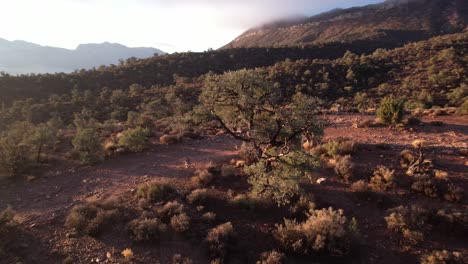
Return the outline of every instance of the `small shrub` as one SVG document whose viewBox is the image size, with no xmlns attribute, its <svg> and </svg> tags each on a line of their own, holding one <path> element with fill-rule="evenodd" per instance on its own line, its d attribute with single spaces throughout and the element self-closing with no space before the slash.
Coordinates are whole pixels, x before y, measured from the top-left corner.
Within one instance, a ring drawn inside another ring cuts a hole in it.
<svg viewBox="0 0 468 264">
<path fill-rule="evenodd" d="M 132 260 L 134 256 L 133 250 L 128 248 L 124 250 L 121 253 L 125 260 L 128 261 Z"/>
<path fill-rule="evenodd" d="M 73 147 L 73 151 L 78 155 L 80 161 L 85 164 L 91 164 L 96 162 L 102 159 L 102 151 L 103 149 L 100 140 L 99 136 L 94 129 L 88 128 L 83 129 L 79 129 L 76 134 L 72 140 Z"/>
<path fill-rule="evenodd" d="M 284 263 L 285 257 L 285 255 L 284 254 L 277 251 L 271 251 L 269 252 L 265 252 L 261 254 L 261 258 L 260 260 L 255 263 L 257 264 L 280 264 Z"/>
<path fill-rule="evenodd" d="M 366 181 L 362 180 L 361 180 L 354 182 L 351 186 L 351 191 L 361 198 L 368 198 L 371 192 L 371 189 L 369 185 Z"/>
<path fill-rule="evenodd" d="M 435 250 L 428 254 L 422 255 L 420 263 L 423 264 L 459 264 L 466 263 L 461 253 L 457 252 L 450 252 L 446 250 L 439 251 Z"/>
<path fill-rule="evenodd" d="M 208 190 L 206 189 L 197 189 L 193 191 L 186 197 L 188 202 L 192 204 L 195 203 L 202 203 L 206 201 L 208 197 Z"/>
<path fill-rule="evenodd" d="M 421 124 L 422 123 L 421 120 L 415 117 L 409 117 L 407 120 L 406 125 L 409 126 L 417 126 Z"/>
<path fill-rule="evenodd" d="M 402 167 L 403 168 L 409 168 L 409 167 L 415 160 L 416 159 L 413 152 L 410 150 L 408 149 L 404 149 L 400 154 L 400 164 Z"/>
<path fill-rule="evenodd" d="M 294 214 L 298 214 L 307 213 L 310 211 L 315 209 L 316 205 L 312 196 L 308 195 L 301 195 L 297 202 L 294 203 L 290 208 L 290 212 Z"/>
<path fill-rule="evenodd" d="M 167 232 L 167 225 L 163 223 L 157 218 L 148 218 L 142 217 L 133 220 L 126 226 L 133 240 L 140 242 L 145 241 L 159 241 L 163 235 Z"/>
<path fill-rule="evenodd" d="M 151 135 L 151 131 L 147 128 L 137 127 L 137 128 L 125 130 L 121 135 L 121 136 L 118 141 L 118 144 L 129 151 L 134 152 L 141 152 L 145 150 L 147 145 L 147 138 Z"/>
<path fill-rule="evenodd" d="M 345 156 L 341 156 L 337 158 L 337 161 L 334 167 L 334 169 L 335 173 L 339 176 L 346 182 L 350 181 L 349 180 L 353 175 L 354 168 L 355 164 L 351 161 L 351 157 L 352 156 L 349 155 Z"/>
<path fill-rule="evenodd" d="M 456 113 L 460 115 L 468 115 L 468 99 L 467 97 L 457 110 Z"/>
<path fill-rule="evenodd" d="M 417 175 L 411 187 L 411 189 L 417 192 L 422 193 L 431 198 L 437 198 L 438 196 L 438 191 L 437 186 L 434 179 L 431 177 L 427 175 Z"/>
<path fill-rule="evenodd" d="M 154 183 L 146 183 L 139 186 L 137 192 L 137 196 L 145 199 L 149 202 L 157 202 L 166 199 L 170 198 L 176 192 L 172 186 L 166 183 L 152 182 Z"/>
<path fill-rule="evenodd" d="M 66 218 L 65 222 L 65 226 L 69 228 L 75 228 L 78 232 L 92 236 L 96 236 L 100 234 L 104 228 L 120 219 L 121 215 L 119 211 L 114 205 L 103 203 L 89 203 L 85 204 L 79 205 L 73 207 L 70 212 Z"/>
<path fill-rule="evenodd" d="M 201 219 L 207 222 L 214 222 L 216 218 L 216 214 L 212 212 L 206 212 L 208 213 L 204 213 L 201 217 Z"/>
<path fill-rule="evenodd" d="M 401 206 L 388 210 L 389 215 L 385 217 L 387 224 L 387 228 L 394 232 L 398 233 L 402 238 L 400 242 L 404 245 L 408 245 L 413 246 L 420 243 L 424 238 L 423 232 L 427 227 L 428 218 L 429 214 L 426 210 L 416 207 L 407 207 Z"/>
<path fill-rule="evenodd" d="M 206 186 L 212 183 L 214 179 L 214 175 L 206 169 L 200 169 L 196 171 L 195 175 L 192 179 L 193 182 L 201 186 Z"/>
<path fill-rule="evenodd" d="M 396 99 L 391 95 L 384 98 L 383 98 L 377 111 L 377 114 L 382 123 L 387 124 L 396 124 L 401 123 L 404 113 L 404 101 Z"/>
<path fill-rule="evenodd" d="M 461 236 L 466 236 L 468 233 L 468 210 L 455 208 L 450 206 L 446 206 L 446 207 L 436 210 L 433 214 L 432 218 L 433 224 L 441 229 L 445 232 L 455 233 Z"/>
<path fill-rule="evenodd" d="M 258 157 L 257 154 L 253 148 L 246 143 L 244 141 L 241 146 L 239 151 L 239 155 L 246 163 L 248 165 L 252 164 L 258 161 Z"/>
<path fill-rule="evenodd" d="M 176 201 L 172 201 L 165 204 L 165 205 L 157 210 L 157 214 L 159 217 L 160 218 L 164 220 L 168 220 L 172 218 L 173 216 L 177 215 L 182 214 L 184 210 L 184 206 L 180 203 Z"/>
<path fill-rule="evenodd" d="M 286 249 L 296 253 L 309 254 L 312 252 L 320 252 L 325 251 L 333 255 L 337 255 L 342 256 L 347 254 L 350 249 L 351 235 L 346 226 L 347 220 L 342 210 L 337 210 L 329 209 L 311 210 L 306 221 L 299 223 L 294 220 L 285 220 L 284 225 L 278 225 L 274 235 L 280 244 Z"/>
<path fill-rule="evenodd" d="M 182 233 L 187 231 L 190 227 L 190 218 L 184 213 L 181 214 L 172 216 L 170 222 L 172 229 L 179 233 Z"/>
<path fill-rule="evenodd" d="M 181 256 L 183 255 L 177 254 L 173 256 L 172 260 L 172 264 L 193 264 L 193 262 L 190 258 L 186 257 Z"/>
<path fill-rule="evenodd" d="M 234 236 L 234 229 L 231 222 L 227 222 L 216 227 L 210 230 L 207 235 L 206 240 L 210 252 L 213 257 L 218 257 L 223 258 L 227 252 L 229 245 Z"/>
<path fill-rule="evenodd" d="M 386 167 L 382 166 L 379 166 L 374 172 L 373 177 L 372 176 L 370 182 L 369 186 L 374 190 L 379 191 L 385 191 L 395 186 L 394 171 L 391 170 Z"/>
<path fill-rule="evenodd" d="M 269 203 L 264 199 L 253 196 L 253 195 L 240 194 L 238 195 L 233 197 L 230 201 L 231 204 L 237 207 L 239 207 L 254 210 L 254 209 L 258 209 L 267 208 L 267 207 L 272 204 Z"/>
<path fill-rule="evenodd" d="M 0 241 L 0 257 L 3 255 L 6 250 L 6 248 L 11 241 L 10 240 L 17 235 L 14 234 L 14 228 L 16 227 L 16 223 L 14 219 L 14 214 L 10 207 L 4 210 L 4 211 L 0 212 L 0 237 L 2 238 Z"/>
<path fill-rule="evenodd" d="M 236 175 L 236 171 L 234 167 L 234 166 L 227 165 L 223 165 L 221 168 L 221 176 L 224 177 L 235 177 Z"/>
<path fill-rule="evenodd" d="M 164 135 L 160 137 L 160 142 L 163 144 L 169 145 L 178 143 L 179 141 L 180 143 L 180 137 L 175 135 Z"/>
<path fill-rule="evenodd" d="M 455 184 L 449 183 L 448 183 L 446 192 L 443 194 L 443 198 L 447 201 L 454 203 L 460 202 L 462 199 L 464 194 L 464 190 L 462 187 L 454 185 Z"/>
<path fill-rule="evenodd" d="M 327 143 L 323 144 L 321 147 L 321 152 L 325 154 L 329 157 L 334 157 L 340 155 L 350 155 L 354 153 L 356 148 L 356 146 L 355 142 L 345 138 L 339 138 L 333 139 L 329 139 Z"/>
</svg>

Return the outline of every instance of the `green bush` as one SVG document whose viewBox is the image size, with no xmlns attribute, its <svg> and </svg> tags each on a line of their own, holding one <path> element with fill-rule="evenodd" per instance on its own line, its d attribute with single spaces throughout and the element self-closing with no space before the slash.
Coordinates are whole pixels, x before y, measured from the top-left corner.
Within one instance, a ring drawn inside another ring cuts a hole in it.
<svg viewBox="0 0 468 264">
<path fill-rule="evenodd" d="M 78 129 L 76 134 L 72 140 L 73 147 L 73 151 L 78 155 L 79 159 L 82 163 L 89 164 L 94 163 L 98 161 L 102 158 L 102 154 L 103 148 L 101 144 L 101 141 L 99 136 L 93 128 L 89 128 Z"/>
<path fill-rule="evenodd" d="M 396 99 L 391 95 L 384 98 L 383 98 L 377 111 L 377 114 L 380 120 L 385 124 L 396 124 L 401 123 L 404 115 L 404 101 L 402 100 Z"/>
<path fill-rule="evenodd" d="M 210 252 L 213 257 L 224 258 L 228 250 L 229 244 L 233 238 L 235 234 L 233 226 L 230 221 L 228 222 L 217 226 L 209 231 L 206 238 L 206 242 L 208 246 Z"/>
<path fill-rule="evenodd" d="M 154 183 L 146 183 L 139 186 L 137 192 L 137 196 L 145 199 L 149 202 L 157 202 L 171 198 L 175 192 L 176 192 L 172 186 L 166 183 L 152 182 Z"/>
<path fill-rule="evenodd" d="M 78 232 L 92 236 L 96 236 L 100 234 L 108 225 L 116 222 L 121 217 L 121 213 L 115 205 L 111 203 L 89 203 L 85 204 L 79 205 L 73 207 L 70 212 L 66 218 L 65 222 L 65 226 L 69 228 L 75 228 Z"/>
<path fill-rule="evenodd" d="M 163 223 L 157 218 L 147 218 L 142 216 L 142 217 L 133 220 L 127 225 L 127 229 L 130 233 L 132 239 L 139 242 L 148 241 L 157 241 L 161 240 L 161 237 L 164 236 L 168 229 L 167 225 Z"/>
<path fill-rule="evenodd" d="M 147 138 L 151 135 L 151 131 L 147 128 L 137 127 L 138 128 L 130 129 L 124 131 L 118 141 L 118 144 L 122 147 L 123 147 L 132 152 L 141 152 L 145 150 L 147 145 Z"/>
</svg>

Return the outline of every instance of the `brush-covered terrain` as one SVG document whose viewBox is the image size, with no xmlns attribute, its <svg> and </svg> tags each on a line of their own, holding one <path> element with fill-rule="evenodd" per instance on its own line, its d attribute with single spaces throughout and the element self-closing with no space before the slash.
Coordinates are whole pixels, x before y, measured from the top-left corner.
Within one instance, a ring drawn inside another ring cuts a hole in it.
<svg viewBox="0 0 468 264">
<path fill-rule="evenodd" d="M 392 49 L 385 49 L 361 42 L 276 48 L 245 48 L 167 55 L 141 60 L 130 60 L 122 65 L 65 74 L 28 75 L 14 76 L 3 74 L 0 80 L 0 263 L 309 263 L 466 263 L 468 251 L 468 202 L 465 191 L 468 187 L 468 94 L 467 71 L 468 35 L 467 31 L 440 36 Z"/>
</svg>

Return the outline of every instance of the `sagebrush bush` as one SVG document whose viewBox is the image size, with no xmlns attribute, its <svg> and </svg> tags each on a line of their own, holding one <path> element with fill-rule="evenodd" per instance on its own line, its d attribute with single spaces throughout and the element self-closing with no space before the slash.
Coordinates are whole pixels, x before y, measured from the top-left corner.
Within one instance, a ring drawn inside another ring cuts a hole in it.
<svg viewBox="0 0 468 264">
<path fill-rule="evenodd" d="M 123 215 L 113 203 L 103 203 L 88 203 L 75 206 L 72 208 L 65 221 L 65 226 L 69 228 L 75 228 L 78 232 L 92 236 L 97 236 L 106 228 L 110 225 L 120 220 Z"/>
<path fill-rule="evenodd" d="M 405 245 L 409 245 L 412 246 L 418 244 L 424 240 L 424 232 L 428 227 L 428 222 L 429 212 L 426 210 L 415 206 L 409 207 L 402 206 L 394 208 L 388 210 L 388 214 L 385 218 L 387 224 L 387 228 L 392 231 L 395 232 L 401 236 L 400 242 Z"/>
<path fill-rule="evenodd" d="M 101 144 L 101 140 L 99 136 L 94 129 L 88 128 L 78 129 L 75 135 L 72 140 L 73 152 L 77 154 L 81 162 L 85 164 L 92 164 L 97 162 L 101 160 L 103 155 L 103 148 Z"/>
<path fill-rule="evenodd" d="M 456 185 L 452 183 L 448 183 L 446 186 L 446 190 L 444 194 L 443 193 L 443 198 L 447 201 L 454 203 L 460 202 L 462 200 L 464 193 L 464 189 L 460 186 L 456 186 Z"/>
<path fill-rule="evenodd" d="M 170 224 L 173 230 L 179 233 L 183 233 L 189 230 L 190 226 L 190 218 L 187 214 L 183 213 L 182 214 L 178 214 L 171 217 Z"/>
<path fill-rule="evenodd" d="M 438 189 L 435 180 L 431 176 L 425 175 L 419 175 L 415 177 L 415 181 L 413 183 L 411 187 L 412 190 L 417 192 L 422 193 L 431 198 L 437 198 L 438 196 Z"/>
<path fill-rule="evenodd" d="M 441 229 L 445 232 L 449 232 L 460 235 L 460 236 L 464 236 L 468 235 L 468 210 L 461 208 L 456 208 L 449 206 L 444 207 L 433 212 L 432 218 L 433 224 Z"/>
<path fill-rule="evenodd" d="M 208 171 L 208 169 L 200 169 L 195 172 L 195 175 L 196 176 L 192 177 L 192 181 L 197 184 L 201 186 L 206 186 L 212 183 L 215 177 L 214 176 L 211 172 Z"/>
<path fill-rule="evenodd" d="M 446 250 L 440 250 L 442 251 L 435 250 L 428 254 L 421 255 L 421 259 L 420 263 L 423 264 L 460 264 L 465 263 L 466 259 L 463 259 L 462 253 L 458 252 L 450 252 Z"/>
<path fill-rule="evenodd" d="M 137 196 L 141 198 L 143 198 L 149 202 L 157 202 L 163 200 L 169 199 L 169 198 L 173 197 L 176 192 L 176 191 L 170 184 L 166 183 L 157 182 L 154 182 L 150 183 L 145 183 L 139 186 L 137 192 Z"/>
<path fill-rule="evenodd" d="M 285 249 L 296 253 L 305 254 L 310 254 L 313 252 L 326 252 L 332 255 L 343 256 L 350 252 L 352 236 L 347 227 L 347 220 L 342 210 L 329 209 L 313 210 L 309 212 L 306 222 L 299 223 L 294 220 L 285 220 L 284 225 L 277 225 L 274 235 L 277 240 Z"/>
<path fill-rule="evenodd" d="M 372 177 L 371 177 L 369 186 L 374 190 L 379 191 L 385 191 L 389 189 L 394 187 L 395 185 L 394 171 L 387 168 L 388 167 L 382 166 L 380 166 L 375 169 Z"/>
<path fill-rule="evenodd" d="M 457 112 L 456 113 L 460 115 L 468 115 L 468 99 L 467 97 L 457 110 Z"/>
<path fill-rule="evenodd" d="M 293 203 L 289 209 L 290 212 L 294 214 L 307 214 L 310 210 L 314 210 L 316 206 L 314 199 L 312 195 L 301 195 L 298 200 L 294 203 Z"/>
<path fill-rule="evenodd" d="M 272 203 L 263 198 L 252 196 L 254 195 L 246 194 L 240 194 L 231 198 L 230 201 L 231 204 L 237 207 L 254 210 L 255 209 L 263 209 L 268 207 L 272 205 Z"/>
<path fill-rule="evenodd" d="M 140 242 L 145 241 L 160 241 L 162 237 L 166 234 L 167 230 L 167 225 L 163 223 L 160 219 L 156 218 L 147 218 L 143 216 L 133 220 L 127 224 L 127 228 L 133 240 Z"/>
<path fill-rule="evenodd" d="M 151 135 L 151 130 L 146 128 L 138 127 L 135 128 L 126 130 L 127 131 L 122 132 L 121 136 L 118 140 L 118 145 L 126 149 L 131 152 L 141 152 L 145 150 L 147 146 L 147 141 L 148 137 Z"/>
<path fill-rule="evenodd" d="M 167 220 L 171 219 L 174 215 L 178 215 L 183 213 L 184 211 L 184 205 L 180 203 L 177 201 L 170 201 L 172 202 L 168 202 L 163 206 L 157 209 L 157 214 L 159 218 L 163 220 Z"/>
<path fill-rule="evenodd" d="M 371 188 L 367 182 L 363 180 L 361 180 L 354 182 L 351 186 L 351 191 L 361 198 L 368 198 L 371 193 Z"/>
<path fill-rule="evenodd" d="M 404 113 L 404 101 L 395 98 L 391 95 L 384 98 L 383 98 L 377 110 L 377 114 L 381 122 L 385 124 L 396 124 L 401 123 Z"/>
<path fill-rule="evenodd" d="M 335 166 L 334 164 L 334 169 L 335 173 L 339 176 L 346 182 L 347 182 L 352 178 L 354 171 L 355 164 L 352 161 L 352 159 L 350 155 L 346 155 L 348 156 L 341 156 L 337 157 L 337 160 Z"/>
<path fill-rule="evenodd" d="M 197 189 L 193 191 L 186 197 L 186 198 L 188 202 L 192 204 L 195 203 L 202 203 L 206 201 L 208 197 L 208 190 L 206 189 Z"/>
<path fill-rule="evenodd" d="M 210 254 L 214 257 L 220 258 L 224 258 L 229 248 L 229 244 L 233 238 L 235 234 L 233 226 L 230 221 L 228 222 L 217 226 L 209 231 L 205 240 L 206 240 Z"/>
<path fill-rule="evenodd" d="M 354 153 L 356 148 L 356 143 L 350 139 L 339 137 L 340 138 L 333 139 L 329 139 L 326 143 L 321 145 L 320 149 L 320 153 L 325 155 L 329 157 L 334 157 L 340 155 L 350 155 Z"/>
<path fill-rule="evenodd" d="M 284 263 L 285 257 L 285 255 L 284 254 L 274 250 L 273 251 L 265 252 L 261 254 L 260 260 L 257 261 L 256 264 L 280 264 Z"/>
</svg>

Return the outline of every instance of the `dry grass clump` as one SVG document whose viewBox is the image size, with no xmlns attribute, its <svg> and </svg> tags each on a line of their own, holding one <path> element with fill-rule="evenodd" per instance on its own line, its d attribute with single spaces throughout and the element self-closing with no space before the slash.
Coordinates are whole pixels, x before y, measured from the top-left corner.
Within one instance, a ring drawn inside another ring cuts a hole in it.
<svg viewBox="0 0 468 264">
<path fill-rule="evenodd" d="M 65 226 L 69 228 L 75 228 L 78 232 L 92 236 L 96 236 L 100 234 L 103 230 L 105 228 L 121 219 L 122 214 L 117 207 L 111 202 L 104 202 L 100 203 L 88 203 L 75 206 L 72 208 L 65 221 Z"/>
<path fill-rule="evenodd" d="M 423 264 L 460 264 L 465 263 L 466 259 L 464 259 L 462 254 L 458 252 L 450 252 L 446 250 L 442 250 L 442 251 L 435 250 L 428 254 L 423 255 L 422 254 L 420 263 Z"/>
<path fill-rule="evenodd" d="M 437 198 L 438 196 L 438 191 L 437 186 L 433 178 L 427 175 L 419 175 L 415 177 L 415 181 L 413 183 L 411 187 L 412 190 L 417 192 L 422 193 L 431 198 Z"/>
<path fill-rule="evenodd" d="M 371 193 L 371 188 L 367 182 L 363 180 L 361 180 L 354 182 L 351 186 L 351 191 L 357 195 L 359 197 L 364 199 L 369 197 Z"/>
<path fill-rule="evenodd" d="M 216 219 L 216 214 L 212 212 L 208 212 L 204 213 L 201 217 L 201 219 L 207 222 L 211 222 L 210 223 L 215 221 Z"/>
<path fill-rule="evenodd" d="M 168 228 L 166 224 L 162 223 L 160 219 L 156 218 L 147 218 L 143 216 L 133 220 L 127 225 L 127 229 L 130 233 L 132 239 L 139 242 L 148 241 L 159 241 L 164 234 L 166 234 Z"/>
<path fill-rule="evenodd" d="M 177 254 L 173 256 L 172 260 L 172 264 L 193 264 L 193 262 L 190 258 L 182 256 L 183 255 Z"/>
<path fill-rule="evenodd" d="M 145 183 L 139 186 L 137 192 L 137 196 L 145 199 L 149 202 L 156 202 L 167 199 L 173 196 L 176 191 L 170 184 L 158 182 L 152 182 L 150 183 Z"/>
<path fill-rule="evenodd" d="M 374 172 L 372 177 L 371 177 L 369 186 L 374 190 L 377 191 L 385 191 L 389 189 L 394 187 L 395 185 L 394 171 L 387 168 L 387 167 L 383 166 L 379 166 Z"/>
<path fill-rule="evenodd" d="M 265 252 L 261 254 L 261 256 L 260 260 L 257 261 L 256 264 L 280 264 L 284 263 L 285 257 L 285 255 L 284 254 L 274 250 L 273 251 Z"/>
<path fill-rule="evenodd" d="M 192 181 L 197 184 L 201 186 L 206 186 L 212 183 L 214 179 L 214 175 L 207 169 L 200 169 L 195 172 L 195 175 L 196 176 L 192 177 Z"/>
<path fill-rule="evenodd" d="M 294 220 L 285 219 L 284 225 L 277 225 L 274 235 L 277 240 L 285 249 L 296 253 L 305 254 L 310 254 L 313 252 L 326 252 L 335 256 L 343 256 L 350 252 L 351 238 L 352 236 L 347 227 L 347 220 L 343 213 L 343 210 L 334 210 L 332 207 L 327 209 L 313 210 L 309 212 L 306 222 L 299 223 Z"/>
<path fill-rule="evenodd" d="M 352 161 L 352 159 L 350 155 L 345 155 L 347 156 L 339 156 L 335 165 L 334 168 L 335 173 L 339 176 L 346 182 L 350 181 L 349 180 L 353 175 L 355 165 Z"/>
<path fill-rule="evenodd" d="M 167 134 L 160 137 L 160 142 L 163 144 L 169 145 L 178 143 L 182 139 L 177 135 L 167 135 Z"/>
<path fill-rule="evenodd" d="M 208 190 L 206 189 L 195 189 L 197 190 L 192 191 L 186 198 L 189 203 L 194 204 L 198 203 L 196 204 L 204 203 L 207 199 L 209 195 L 208 194 Z"/>
<path fill-rule="evenodd" d="M 241 208 L 250 209 L 250 210 L 261 209 L 269 208 L 272 204 L 268 200 L 258 197 L 253 196 L 255 195 L 244 194 L 240 194 L 235 196 L 230 199 L 230 203 L 234 206 Z"/>
<path fill-rule="evenodd" d="M 421 193 L 431 198 L 437 198 L 439 197 L 447 201 L 454 203 L 458 202 L 462 200 L 464 194 L 464 190 L 463 188 L 452 183 L 448 178 L 448 174 L 445 172 L 437 170 L 433 170 L 433 175 L 417 175 L 411 187 L 412 190 L 416 192 Z"/>
<path fill-rule="evenodd" d="M 171 221 L 170 219 L 170 224 L 173 230 L 179 233 L 183 233 L 189 230 L 190 226 L 190 218 L 187 214 L 183 213 L 180 214 L 172 216 Z"/>
<path fill-rule="evenodd" d="M 402 245 L 413 246 L 418 244 L 424 240 L 424 232 L 428 227 L 428 219 L 429 213 L 425 210 L 421 208 L 413 206 L 413 207 L 400 206 L 400 207 L 393 208 L 388 210 L 389 215 L 385 217 L 387 224 L 387 228 L 401 236 L 401 240 L 400 241 Z"/>
<path fill-rule="evenodd" d="M 208 246 L 210 254 L 212 255 L 212 257 L 223 259 L 228 251 L 229 245 L 235 234 L 234 229 L 231 223 L 232 222 L 228 222 L 217 226 L 209 231 L 206 238 L 206 242 Z"/>
</svg>

